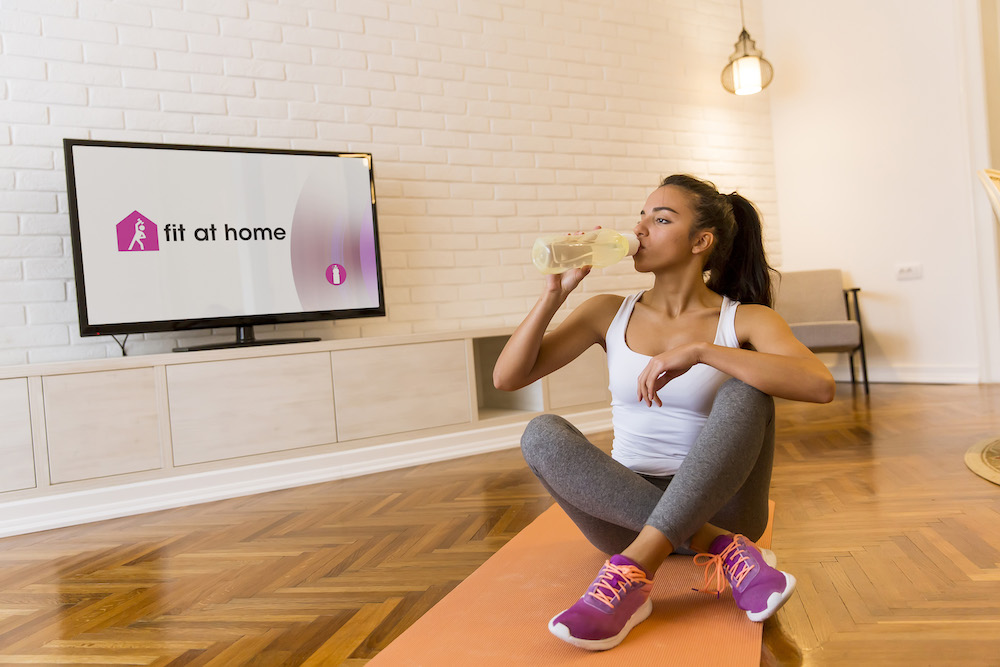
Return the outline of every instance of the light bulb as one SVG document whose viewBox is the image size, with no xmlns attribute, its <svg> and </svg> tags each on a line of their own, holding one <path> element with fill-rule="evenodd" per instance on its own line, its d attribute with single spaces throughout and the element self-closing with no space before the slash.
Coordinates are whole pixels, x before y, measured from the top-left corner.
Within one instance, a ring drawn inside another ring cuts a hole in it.
<svg viewBox="0 0 1000 667">
<path fill-rule="evenodd" d="M 747 95 L 756 93 L 762 91 L 762 80 L 760 59 L 755 56 L 747 56 L 737 59 L 733 64 L 733 83 L 736 95 Z"/>
</svg>

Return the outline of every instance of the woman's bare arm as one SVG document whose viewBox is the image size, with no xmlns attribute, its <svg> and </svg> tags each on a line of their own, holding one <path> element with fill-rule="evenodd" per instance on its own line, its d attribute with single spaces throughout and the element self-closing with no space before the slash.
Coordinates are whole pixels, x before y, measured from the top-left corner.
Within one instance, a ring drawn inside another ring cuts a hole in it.
<svg viewBox="0 0 1000 667">
<path fill-rule="evenodd" d="M 596 342 L 602 345 L 609 309 L 612 316 L 621 299 L 610 294 L 593 297 L 579 306 L 554 330 L 546 335 L 545 331 L 555 314 L 590 269 L 581 269 L 550 277 L 546 284 L 546 290 L 506 344 L 495 365 L 493 376 L 494 384 L 500 390 L 511 391 L 524 387 L 571 362 Z"/>
<path fill-rule="evenodd" d="M 693 343 L 680 346 L 652 359 L 640 376 L 637 391 L 638 399 L 650 405 L 660 403 L 655 392 L 697 363 L 707 364 L 772 396 L 801 401 L 823 403 L 832 402 L 836 387 L 834 379 L 825 365 L 793 335 L 790 328 L 776 312 L 764 306 L 749 304 L 738 307 L 736 318 L 736 329 L 741 341 L 752 346 L 753 350 L 723 347 L 708 343 Z"/>
</svg>

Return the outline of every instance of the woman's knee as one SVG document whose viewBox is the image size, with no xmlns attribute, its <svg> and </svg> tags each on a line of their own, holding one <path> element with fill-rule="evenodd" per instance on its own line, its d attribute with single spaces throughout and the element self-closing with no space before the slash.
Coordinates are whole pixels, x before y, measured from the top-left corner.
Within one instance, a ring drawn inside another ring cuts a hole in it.
<svg viewBox="0 0 1000 667">
<path fill-rule="evenodd" d="M 715 405 L 738 407 L 762 415 L 768 422 L 773 418 L 775 409 L 773 397 L 735 378 L 729 378 L 718 390 L 715 401 Z"/>
<path fill-rule="evenodd" d="M 534 469 L 543 465 L 545 460 L 551 457 L 556 450 L 566 445 L 578 432 L 568 421 L 559 416 L 551 414 L 543 414 L 532 419 L 526 426 L 521 438 L 521 449 L 525 459 Z"/>
</svg>

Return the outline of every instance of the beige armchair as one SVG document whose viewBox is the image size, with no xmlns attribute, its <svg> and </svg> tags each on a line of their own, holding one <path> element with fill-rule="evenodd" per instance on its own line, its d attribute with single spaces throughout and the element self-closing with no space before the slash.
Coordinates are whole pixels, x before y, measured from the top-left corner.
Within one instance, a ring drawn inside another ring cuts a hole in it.
<svg viewBox="0 0 1000 667">
<path fill-rule="evenodd" d="M 813 352 L 825 352 L 848 353 L 852 384 L 856 384 L 855 355 L 859 353 L 865 393 L 869 393 L 867 366 L 858 300 L 859 287 L 844 289 L 842 273 L 839 269 L 783 272 L 776 285 L 775 309 L 789 324 L 795 336 Z"/>
</svg>

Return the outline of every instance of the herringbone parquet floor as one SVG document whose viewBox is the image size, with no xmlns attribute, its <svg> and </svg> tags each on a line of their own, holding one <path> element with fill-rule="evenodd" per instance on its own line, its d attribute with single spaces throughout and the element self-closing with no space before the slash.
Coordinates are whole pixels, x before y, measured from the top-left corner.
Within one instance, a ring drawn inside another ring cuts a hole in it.
<svg viewBox="0 0 1000 667">
<path fill-rule="evenodd" d="M 0 540 L 0 664 L 175 665 L 362 665 L 549 505 L 551 501 L 524 466 L 517 449 L 365 477 Z M 799 592 L 765 629 L 764 665 L 1000 665 L 1000 489 L 965 469 L 961 454 L 977 441 L 1000 434 L 1000 386 L 931 386 L 875 385 L 869 402 L 845 385 L 832 405 L 819 406 L 779 402 L 778 444 L 772 492 L 777 505 L 774 546 L 782 566 L 798 575 Z M 594 440 L 608 446 L 607 434 Z"/>
</svg>

